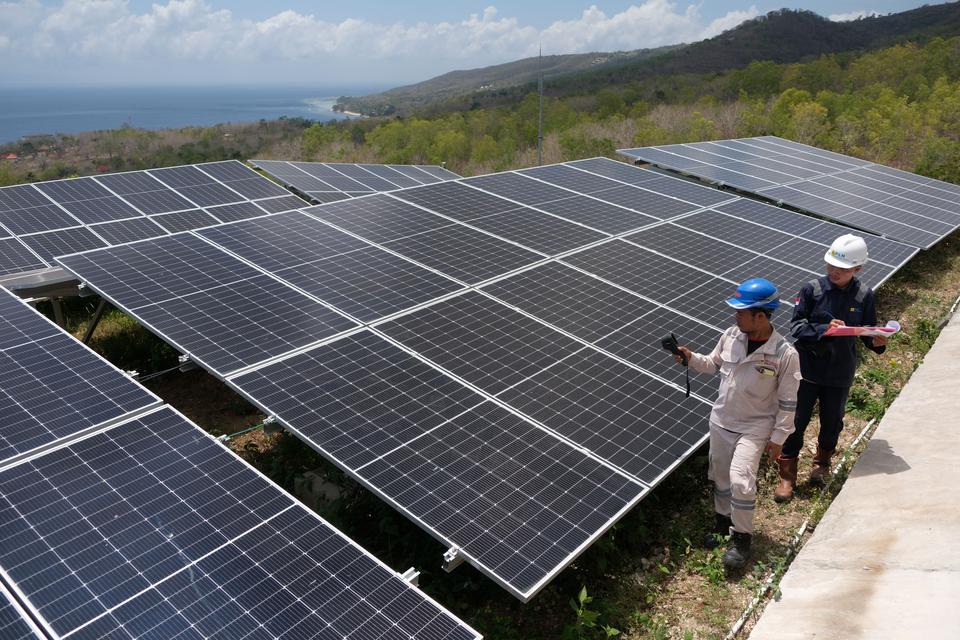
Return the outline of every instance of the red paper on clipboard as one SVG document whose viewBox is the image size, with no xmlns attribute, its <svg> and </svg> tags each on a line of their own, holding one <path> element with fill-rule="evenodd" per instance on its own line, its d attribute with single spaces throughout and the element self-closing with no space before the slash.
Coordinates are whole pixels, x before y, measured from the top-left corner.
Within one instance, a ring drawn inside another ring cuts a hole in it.
<svg viewBox="0 0 960 640">
<path fill-rule="evenodd" d="M 829 337 L 836 336 L 890 336 L 900 331 L 900 326 L 898 322 L 894 321 L 890 321 L 883 327 L 844 326 L 832 327 L 827 330 L 824 335 Z"/>
</svg>

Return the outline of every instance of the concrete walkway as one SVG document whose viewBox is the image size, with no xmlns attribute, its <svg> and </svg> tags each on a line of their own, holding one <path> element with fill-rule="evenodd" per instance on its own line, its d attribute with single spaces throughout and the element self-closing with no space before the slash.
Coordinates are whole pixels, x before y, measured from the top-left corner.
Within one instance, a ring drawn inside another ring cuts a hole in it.
<svg viewBox="0 0 960 640">
<path fill-rule="evenodd" d="M 780 602 L 770 602 L 751 634 L 750 640 L 835 639 L 909 639 L 960 638 L 960 311 L 953 318 L 884 417 L 834 502 L 783 578 Z"/>
</svg>

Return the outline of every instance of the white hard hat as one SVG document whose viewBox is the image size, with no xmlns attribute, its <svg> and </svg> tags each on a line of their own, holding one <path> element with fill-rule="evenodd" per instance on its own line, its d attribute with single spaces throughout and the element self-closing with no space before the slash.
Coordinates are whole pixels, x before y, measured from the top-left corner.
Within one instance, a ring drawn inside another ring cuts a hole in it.
<svg viewBox="0 0 960 640">
<path fill-rule="evenodd" d="M 839 237 L 834 241 L 825 255 L 824 258 L 827 263 L 840 268 L 851 268 L 864 265 L 869 257 L 865 240 L 861 237 L 850 234 L 846 234 Z"/>
</svg>

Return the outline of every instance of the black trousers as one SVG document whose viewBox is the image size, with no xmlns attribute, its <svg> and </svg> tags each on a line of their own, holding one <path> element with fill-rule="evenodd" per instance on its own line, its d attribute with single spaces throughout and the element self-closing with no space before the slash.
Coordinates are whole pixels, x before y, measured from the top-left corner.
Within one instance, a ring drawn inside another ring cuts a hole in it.
<svg viewBox="0 0 960 640">
<path fill-rule="evenodd" d="M 836 448 L 842 427 L 849 387 L 834 387 L 819 385 L 801 380 L 797 395 L 797 407 L 795 415 L 795 430 L 784 443 L 781 454 L 785 458 L 797 457 L 802 449 L 804 433 L 812 417 L 814 407 L 819 400 L 820 430 L 818 440 L 820 448 L 832 451 Z"/>
</svg>

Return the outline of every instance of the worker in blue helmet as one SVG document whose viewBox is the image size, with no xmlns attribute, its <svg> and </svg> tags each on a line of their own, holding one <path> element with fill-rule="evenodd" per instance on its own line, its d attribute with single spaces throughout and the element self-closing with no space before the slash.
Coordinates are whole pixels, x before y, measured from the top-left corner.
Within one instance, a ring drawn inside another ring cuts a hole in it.
<svg viewBox="0 0 960 640">
<path fill-rule="evenodd" d="M 770 322 L 773 312 L 779 305 L 778 291 L 773 283 L 763 278 L 751 278 L 738 286 L 733 296 L 725 302 L 735 310 L 736 325 L 726 330 L 711 353 L 707 355 L 694 353 L 682 345 L 678 349 L 682 355 L 675 356 L 679 363 L 686 359 L 693 371 L 708 374 L 721 373 L 719 392 L 710 416 L 709 477 L 714 483 L 715 527 L 705 538 L 705 545 L 713 549 L 732 530 L 731 541 L 723 557 L 723 564 L 730 569 L 740 569 L 745 565 L 749 556 L 757 491 L 756 480 L 762 454 L 766 451 L 770 460 L 777 460 L 782 445 L 793 430 L 800 370 L 797 352 L 774 328 Z"/>
</svg>

